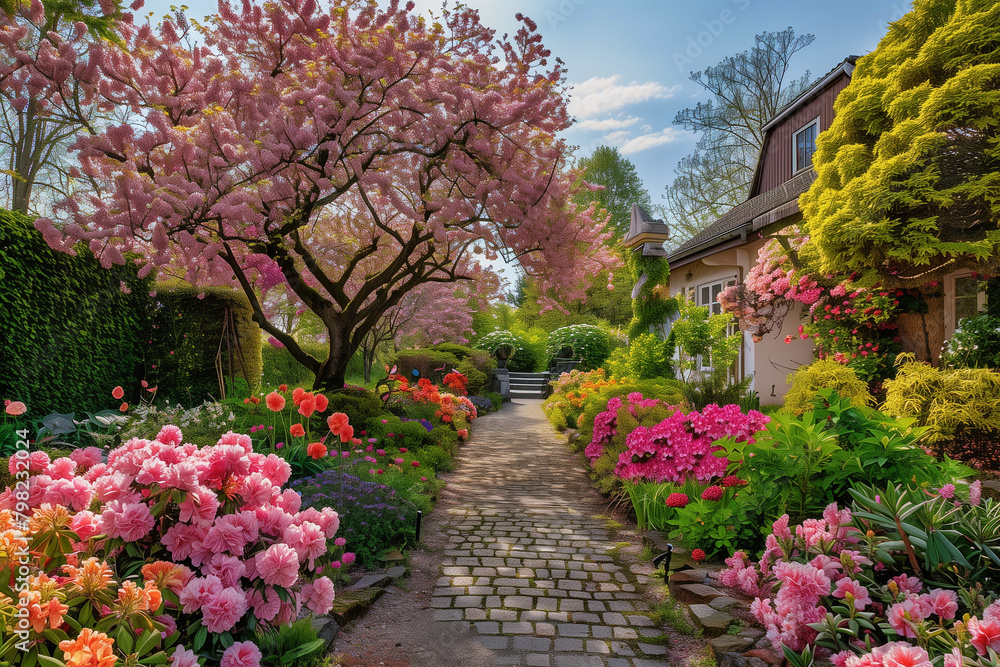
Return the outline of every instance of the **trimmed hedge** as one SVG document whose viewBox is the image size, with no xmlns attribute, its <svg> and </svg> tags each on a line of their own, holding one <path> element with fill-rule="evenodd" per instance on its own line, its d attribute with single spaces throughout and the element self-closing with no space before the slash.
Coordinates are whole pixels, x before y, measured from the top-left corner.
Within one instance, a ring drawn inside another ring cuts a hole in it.
<svg viewBox="0 0 1000 667">
<path fill-rule="evenodd" d="M 298 386 L 311 387 L 315 380 L 315 374 L 299 363 L 285 347 L 276 347 L 269 343 L 263 343 L 262 348 L 262 373 L 261 382 L 263 387 L 276 387 L 282 384 L 286 384 L 290 387 Z M 325 359 L 328 353 L 328 346 L 322 343 L 304 344 L 300 343 L 305 351 L 320 359 Z"/>
<path fill-rule="evenodd" d="M 227 377 L 231 367 L 237 390 L 227 389 L 227 397 L 257 391 L 260 386 L 262 360 L 260 327 L 252 320 L 252 309 L 244 294 L 224 287 L 205 288 L 182 286 L 159 286 L 157 292 L 151 318 L 153 325 L 148 357 L 149 366 L 147 371 L 152 383 L 159 387 L 158 398 L 188 406 L 199 404 L 210 398 L 219 398 L 219 382 L 215 364 L 223 334 L 224 316 L 227 309 L 232 311 L 239 349 L 232 349 L 231 359 L 226 344 L 222 344 L 222 371 Z"/>
<path fill-rule="evenodd" d="M 444 376 L 464 363 L 470 363 L 474 369 L 489 376 L 490 371 L 497 366 L 491 354 L 484 350 L 476 350 L 468 347 L 450 343 L 425 348 L 404 350 L 397 353 L 396 358 L 397 372 L 414 383 L 420 378 L 426 378 L 437 384 L 441 383 Z M 414 375 L 412 370 L 417 370 L 418 374 Z"/>
<path fill-rule="evenodd" d="M 3 352 L 0 356 L 0 399 L 22 400 L 28 407 L 27 417 L 37 419 L 53 411 L 83 413 L 119 406 L 111 396 L 112 389 L 120 384 L 126 390 L 125 400 L 132 402 L 138 397 L 142 350 L 146 346 L 151 278 L 139 279 L 134 263 L 104 269 L 88 250 L 81 246 L 75 256 L 50 249 L 29 218 L 18 213 L 0 210 L 0 310 L 3 320 Z"/>
</svg>

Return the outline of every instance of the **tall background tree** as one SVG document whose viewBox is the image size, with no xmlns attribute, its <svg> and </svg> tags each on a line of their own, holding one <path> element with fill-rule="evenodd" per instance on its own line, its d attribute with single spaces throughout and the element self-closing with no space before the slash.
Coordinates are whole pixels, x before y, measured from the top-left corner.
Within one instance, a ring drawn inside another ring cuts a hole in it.
<svg viewBox="0 0 1000 667">
<path fill-rule="evenodd" d="M 578 165 L 582 169 L 585 180 L 589 183 L 604 188 L 599 190 L 584 190 L 576 197 L 579 204 L 586 205 L 595 200 L 599 209 L 605 209 L 608 213 L 608 227 L 613 228 L 615 235 L 609 242 L 615 244 L 621 241 L 629 226 L 632 203 L 638 203 L 648 210 L 650 206 L 650 197 L 632 162 L 620 154 L 616 147 L 600 146 L 589 156 L 580 159 Z"/>
<path fill-rule="evenodd" d="M 143 111 L 144 125 L 119 124 L 77 142 L 82 172 L 101 184 L 101 195 L 79 195 L 63 203 L 64 223 L 41 218 L 36 224 L 54 248 L 85 240 L 105 264 L 122 263 L 128 251 L 144 255 L 144 269 L 181 267 L 188 282 L 235 284 L 247 294 L 259 325 L 316 376 L 316 387 L 342 388 L 348 360 L 384 315 L 420 286 L 473 278 L 478 256 L 515 261 L 543 287 L 543 301 L 557 292 L 570 299 L 584 295 L 584 278 L 615 262 L 600 221 L 571 202 L 578 176 L 568 169 L 568 150 L 555 134 L 568 126 L 562 63 L 552 64 L 533 23 L 525 18 L 515 36 L 501 39 L 479 23 L 477 12 L 461 5 L 430 23 L 407 9 L 358 0 L 321 5 L 310 0 L 283 0 L 238 8 L 220 1 L 218 19 L 198 28 L 203 46 L 190 47 L 172 20 L 155 30 L 145 26 L 130 36 L 125 55 L 109 65 L 107 91 Z M 322 321 L 330 340 L 326 359 L 316 358 L 267 317 L 258 295 L 262 285 L 283 283 Z"/>
<path fill-rule="evenodd" d="M 111 112 L 128 113 L 115 102 L 96 95 L 103 62 L 116 58 L 116 52 L 132 29 L 132 17 L 117 0 L 37 0 L 33 2 L 11 2 L 0 5 L 0 159 L 0 206 L 23 213 L 49 211 L 54 203 L 71 193 L 81 175 L 73 171 L 75 162 L 67 151 L 79 132 L 97 133 Z M 131 7 L 136 10 L 144 4 L 138 0 Z"/>
<path fill-rule="evenodd" d="M 727 210 L 746 199 L 763 142 L 762 127 L 786 104 L 808 87 L 811 81 L 809 71 L 795 79 L 789 74 L 794 55 L 814 41 L 814 34 L 796 35 L 794 29 L 790 27 L 782 31 L 757 34 L 753 48 L 723 59 L 716 65 L 690 74 L 690 79 L 710 94 L 709 100 L 676 113 L 674 124 L 700 134 L 693 152 L 681 160 L 676 168 L 674 181 L 666 188 L 664 217 L 673 229 L 672 243 L 679 244 L 695 235 Z"/>
</svg>

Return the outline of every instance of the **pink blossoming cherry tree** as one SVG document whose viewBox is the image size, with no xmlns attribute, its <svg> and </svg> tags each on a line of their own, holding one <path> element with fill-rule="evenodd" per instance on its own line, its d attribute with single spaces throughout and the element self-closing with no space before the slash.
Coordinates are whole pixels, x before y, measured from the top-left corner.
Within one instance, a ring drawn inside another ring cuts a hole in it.
<svg viewBox="0 0 1000 667">
<path fill-rule="evenodd" d="M 541 280 L 545 294 L 582 297 L 581 278 L 615 262 L 604 243 L 603 221 L 570 203 L 579 180 L 567 167 L 568 149 L 556 134 L 568 126 L 562 63 L 552 64 L 533 23 L 524 17 L 516 34 L 499 39 L 463 6 L 428 21 L 394 2 L 382 9 L 373 1 L 349 0 L 321 5 L 313 0 L 282 0 L 260 4 L 219 2 L 219 14 L 191 36 L 184 21 L 137 28 L 120 58 L 104 63 L 102 90 L 125 99 L 145 122 L 115 125 L 76 142 L 81 173 L 103 189 L 62 203 L 59 221 L 44 219 L 37 223 L 50 245 L 67 250 L 84 240 L 105 264 L 125 262 L 125 253 L 139 253 L 144 269 L 178 270 L 190 283 L 230 283 L 243 289 L 254 308 L 256 322 L 316 375 L 316 387 L 341 388 L 348 359 L 383 315 L 421 284 L 456 281 L 471 275 L 478 255 L 515 261 Z M 322 321 L 329 334 L 329 358 L 318 360 L 267 318 L 257 295 L 260 288 L 283 283 Z"/>
</svg>

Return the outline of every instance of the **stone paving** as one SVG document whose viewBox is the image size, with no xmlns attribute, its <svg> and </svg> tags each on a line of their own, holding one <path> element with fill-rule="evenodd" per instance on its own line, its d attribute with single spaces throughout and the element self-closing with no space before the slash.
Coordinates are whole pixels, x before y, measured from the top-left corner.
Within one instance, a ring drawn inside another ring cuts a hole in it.
<svg viewBox="0 0 1000 667">
<path fill-rule="evenodd" d="M 616 564 L 616 547 L 580 462 L 544 418 L 538 400 L 518 399 L 497 415 L 477 421 L 474 438 L 464 446 L 456 472 L 450 477 L 447 492 L 450 498 L 440 527 L 449 542 L 430 604 L 435 621 L 468 626 L 484 647 L 494 652 L 497 664 L 533 667 L 651 667 L 665 665 L 666 648 L 655 641 L 663 633 L 648 616 L 650 606 L 640 588 L 648 582 L 649 565 L 636 563 L 625 567 Z"/>
</svg>

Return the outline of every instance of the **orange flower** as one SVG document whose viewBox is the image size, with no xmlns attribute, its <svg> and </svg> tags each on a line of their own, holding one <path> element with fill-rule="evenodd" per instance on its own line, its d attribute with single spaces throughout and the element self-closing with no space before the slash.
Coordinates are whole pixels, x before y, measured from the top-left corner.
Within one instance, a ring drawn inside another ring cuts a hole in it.
<svg viewBox="0 0 1000 667">
<path fill-rule="evenodd" d="M 302 437 L 306 434 L 304 428 L 301 423 L 296 423 L 291 426 L 290 430 L 290 434 L 294 437 Z"/>
<path fill-rule="evenodd" d="M 315 408 L 317 412 L 323 412 L 327 409 L 329 401 L 323 394 L 316 394 L 314 397 L 315 404 Z"/>
<path fill-rule="evenodd" d="M 327 418 L 327 423 L 333 435 L 340 435 L 342 429 L 349 424 L 349 419 L 346 414 L 338 412 L 331 415 Z"/>
<path fill-rule="evenodd" d="M 112 390 L 111 394 L 114 398 L 119 400 L 123 398 L 124 392 L 123 388 L 121 386 L 117 386 Z"/>
<path fill-rule="evenodd" d="M 298 387 L 293 390 L 292 397 L 294 405 L 298 406 L 300 403 L 305 392 L 301 387 Z"/>
<path fill-rule="evenodd" d="M 64 615 L 70 609 L 58 599 L 53 597 L 46 602 L 41 602 L 41 594 L 37 591 L 33 591 L 29 594 L 28 608 L 29 622 L 36 633 L 42 633 L 46 628 L 55 629 L 62 625 Z"/>
<path fill-rule="evenodd" d="M 286 402 L 284 398 L 276 392 L 271 392 L 266 397 L 266 404 L 269 409 L 275 412 L 278 412 L 284 409 Z"/>
<path fill-rule="evenodd" d="M 340 431 L 340 438 L 342 443 L 346 443 L 351 441 L 354 436 L 354 431 L 353 426 L 347 424 L 342 427 Z"/>
<path fill-rule="evenodd" d="M 314 459 L 319 459 L 327 456 L 328 452 L 327 448 L 322 442 L 315 442 L 309 444 L 307 447 L 307 454 Z"/>
<path fill-rule="evenodd" d="M 98 561 L 97 557 L 91 557 L 84 561 L 80 567 L 75 567 L 71 565 L 64 565 L 63 569 L 70 577 L 74 586 L 82 591 L 86 597 L 92 597 L 96 592 L 106 589 L 112 582 L 112 572 L 107 563 Z"/>
<path fill-rule="evenodd" d="M 185 566 L 166 561 L 157 561 L 143 566 L 141 571 L 145 581 L 154 583 L 158 589 L 163 590 L 169 589 L 178 594 L 191 578 L 191 572 Z"/>
<path fill-rule="evenodd" d="M 59 647 L 64 653 L 64 661 L 68 667 L 113 667 L 117 661 L 113 651 L 113 640 L 103 633 L 93 631 L 89 628 L 83 628 L 75 640 L 65 640 L 59 643 Z"/>
<path fill-rule="evenodd" d="M 119 408 L 120 412 L 124 413 L 128 411 L 129 407 L 128 403 L 127 402 L 123 402 Z"/>
<path fill-rule="evenodd" d="M 46 531 L 61 530 L 69 526 L 71 518 L 68 510 L 63 506 L 58 504 L 54 505 L 48 503 L 44 503 L 38 508 L 34 512 L 29 522 L 29 529 L 32 533 L 36 533 Z"/>
</svg>

